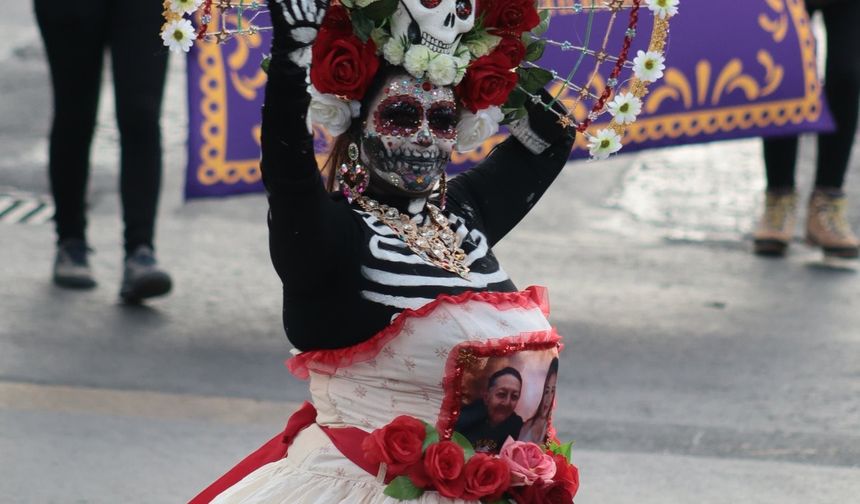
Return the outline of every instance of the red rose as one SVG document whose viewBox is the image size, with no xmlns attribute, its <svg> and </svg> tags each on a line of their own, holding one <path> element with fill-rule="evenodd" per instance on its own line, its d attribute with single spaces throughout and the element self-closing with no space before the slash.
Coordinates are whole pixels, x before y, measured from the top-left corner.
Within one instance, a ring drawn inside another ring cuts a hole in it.
<svg viewBox="0 0 860 504">
<path fill-rule="evenodd" d="M 478 500 L 484 498 L 489 501 L 497 501 L 510 485 L 510 472 L 506 463 L 498 458 L 482 453 L 478 453 L 467 462 L 464 470 L 465 492 L 462 498 L 466 500 Z"/>
<path fill-rule="evenodd" d="M 374 42 L 369 39 L 365 44 L 350 30 L 344 31 L 338 16 L 332 17 L 330 12 L 326 17 L 323 25 L 313 46 L 310 76 L 313 84 L 319 92 L 332 94 L 359 101 L 364 95 L 380 65 Z"/>
<path fill-rule="evenodd" d="M 366 459 L 373 464 L 384 463 L 388 466 L 387 472 L 391 475 L 397 476 L 405 473 L 408 467 L 421 460 L 423 444 L 426 434 L 426 430 L 423 422 L 408 416 L 399 416 L 390 423 L 382 428 L 374 431 L 362 441 L 362 448 Z"/>
<path fill-rule="evenodd" d="M 571 504 L 573 501 L 573 495 L 566 489 L 564 484 L 560 482 L 555 482 L 543 485 L 543 502 L 547 504 Z"/>
<path fill-rule="evenodd" d="M 455 92 L 464 106 L 473 112 L 492 106 L 505 104 L 510 93 L 516 85 L 518 80 L 517 74 L 511 71 L 509 58 L 505 54 L 495 51 L 490 54 L 476 59 L 469 68 L 464 78 L 459 85 L 455 88 Z"/>
<path fill-rule="evenodd" d="M 518 66 L 523 59 L 525 58 L 526 50 L 525 46 L 520 39 L 516 37 L 506 36 L 501 41 L 494 50 L 493 52 L 502 54 L 508 59 L 509 63 L 508 68 L 512 69 Z"/>
<path fill-rule="evenodd" d="M 465 486 L 464 472 L 465 458 L 463 448 L 451 441 L 442 441 L 431 445 L 425 451 L 423 468 L 427 477 L 435 490 L 444 497 L 458 498 L 463 494 Z"/>
<path fill-rule="evenodd" d="M 335 32 L 343 35 L 347 35 L 353 32 L 353 26 L 350 19 L 348 11 L 341 5 L 331 5 L 326 13 L 320 28 L 320 32 Z"/>
<path fill-rule="evenodd" d="M 492 31 L 514 34 L 518 36 L 524 32 L 531 30 L 539 24 L 540 20 L 534 0 L 482 0 L 479 5 L 480 10 L 484 15 L 484 25 Z"/>
<path fill-rule="evenodd" d="M 539 480 L 534 484 L 529 486 L 511 487 L 508 491 L 513 497 L 516 504 L 572 504 L 573 500 L 573 496 L 565 487 L 561 482 L 544 483 Z"/>
<path fill-rule="evenodd" d="M 556 472 L 552 481 L 561 483 L 572 496 L 575 496 L 578 490 L 579 484 L 579 479 L 578 468 L 574 465 L 570 464 L 564 456 L 556 454 L 552 454 L 553 458 L 556 464 Z"/>
</svg>

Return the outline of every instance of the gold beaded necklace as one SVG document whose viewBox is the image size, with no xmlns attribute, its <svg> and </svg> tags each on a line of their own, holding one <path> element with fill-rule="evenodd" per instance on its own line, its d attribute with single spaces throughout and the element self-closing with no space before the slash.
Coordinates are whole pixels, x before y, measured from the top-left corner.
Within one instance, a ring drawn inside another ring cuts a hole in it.
<svg viewBox="0 0 860 504">
<path fill-rule="evenodd" d="M 425 208 L 429 213 L 430 218 L 428 224 L 415 225 L 409 216 L 400 212 L 397 208 L 382 204 L 363 195 L 359 195 L 353 199 L 364 210 L 388 226 L 414 253 L 427 262 L 456 274 L 463 278 L 467 278 L 470 270 L 465 263 L 466 255 L 462 249 L 456 235 L 450 228 L 450 223 L 439 208 L 428 202 Z"/>
</svg>

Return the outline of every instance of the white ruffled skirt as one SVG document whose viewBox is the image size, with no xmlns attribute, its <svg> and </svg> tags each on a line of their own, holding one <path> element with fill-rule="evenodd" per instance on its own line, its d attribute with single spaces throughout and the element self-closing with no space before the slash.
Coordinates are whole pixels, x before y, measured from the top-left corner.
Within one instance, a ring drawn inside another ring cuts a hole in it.
<svg viewBox="0 0 860 504">
<path fill-rule="evenodd" d="M 340 453 L 327 436 L 316 424 L 312 424 L 299 433 L 289 448 L 287 457 L 259 468 L 212 500 L 214 504 L 403 504 L 403 501 L 384 495 L 384 485 L 378 482 L 376 478 L 354 464 Z M 420 498 L 409 502 L 419 504 L 463 504 L 480 502 L 445 498 L 434 492 L 425 492 Z"/>
</svg>

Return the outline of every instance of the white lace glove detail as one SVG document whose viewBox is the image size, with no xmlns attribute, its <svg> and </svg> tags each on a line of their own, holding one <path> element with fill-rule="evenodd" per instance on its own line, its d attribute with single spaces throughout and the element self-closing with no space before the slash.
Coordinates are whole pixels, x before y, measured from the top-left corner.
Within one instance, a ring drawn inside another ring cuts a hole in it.
<svg viewBox="0 0 860 504">
<path fill-rule="evenodd" d="M 274 34 L 272 49 L 273 56 L 277 53 L 285 51 L 288 58 L 297 65 L 305 67 L 309 66 L 311 59 L 311 47 L 317 36 L 321 23 L 330 4 L 330 0 L 268 0 L 269 9 L 273 24 Z"/>
</svg>

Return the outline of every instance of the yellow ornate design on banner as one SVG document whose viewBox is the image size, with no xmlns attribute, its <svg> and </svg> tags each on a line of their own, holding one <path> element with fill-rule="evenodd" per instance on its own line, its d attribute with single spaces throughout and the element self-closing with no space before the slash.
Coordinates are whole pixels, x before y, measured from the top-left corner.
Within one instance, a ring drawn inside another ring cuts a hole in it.
<svg viewBox="0 0 860 504">
<path fill-rule="evenodd" d="M 248 69 L 250 49 L 259 47 L 262 42 L 260 34 L 255 35 L 235 38 L 235 48 L 232 53 L 226 56 L 222 52 L 223 45 L 205 43 L 197 45 L 198 51 L 197 63 L 203 71 L 199 83 L 203 97 L 199 106 L 203 117 L 200 134 L 204 141 L 200 149 L 201 164 L 197 169 L 197 180 L 204 185 L 245 183 L 252 184 L 260 180 L 259 158 L 233 160 L 227 157 L 228 114 L 227 105 L 227 82 L 228 76 L 233 89 L 243 98 L 252 102 L 257 96 L 258 91 L 265 85 L 266 75 L 255 62 L 249 67 L 255 72 L 250 76 L 242 72 Z M 260 141 L 260 127 L 258 123 L 248 132 L 259 145 Z M 234 17 L 226 19 L 228 23 L 235 24 L 238 20 Z M 219 11 L 213 11 L 213 23 L 218 22 L 216 18 Z"/>
<path fill-rule="evenodd" d="M 692 137 L 700 135 L 749 129 L 755 127 L 782 126 L 786 124 L 818 120 L 821 113 L 821 87 L 817 76 L 815 43 L 803 0 L 766 0 L 766 4 L 778 14 L 789 16 L 795 28 L 802 58 L 804 81 L 804 96 L 791 99 L 726 107 L 719 107 L 719 103 L 730 93 L 740 90 L 751 101 L 772 95 L 784 81 L 784 68 L 777 64 L 769 50 L 759 49 L 756 60 L 764 68 L 765 76 L 761 83 L 744 72 L 740 59 L 732 59 L 721 69 L 712 84 L 713 64 L 707 60 L 698 62 L 693 80 L 676 68 L 667 68 L 662 85 L 652 87 L 650 93 L 644 94 L 640 83 L 632 81 L 628 90 L 642 97 L 646 114 L 656 114 L 663 103 L 670 100 L 679 100 L 688 111 L 649 117 L 642 116 L 625 130 L 623 144 L 628 145 L 669 138 Z M 492 148 L 507 137 L 503 133 L 489 138 L 479 149 L 466 153 L 453 153 L 453 163 L 477 162 L 483 159 Z M 580 121 L 587 112 L 573 95 L 563 97 L 561 101 L 569 108 L 574 107 L 573 115 Z M 658 28 L 654 30 L 650 46 L 651 50 L 661 50 L 666 40 L 666 30 Z M 574 149 L 588 150 L 588 142 L 584 135 L 578 135 Z M 616 127 L 609 122 L 595 123 L 589 130 L 593 133 L 608 126 Z M 764 24 L 760 21 L 768 15 L 762 12 L 758 22 L 766 32 L 774 33 L 769 27 L 776 23 Z M 591 86 L 596 91 L 602 89 L 603 82 L 598 78 Z M 692 109 L 709 103 L 713 108 L 698 110 Z M 783 44 L 790 40 L 783 36 Z"/>
</svg>

